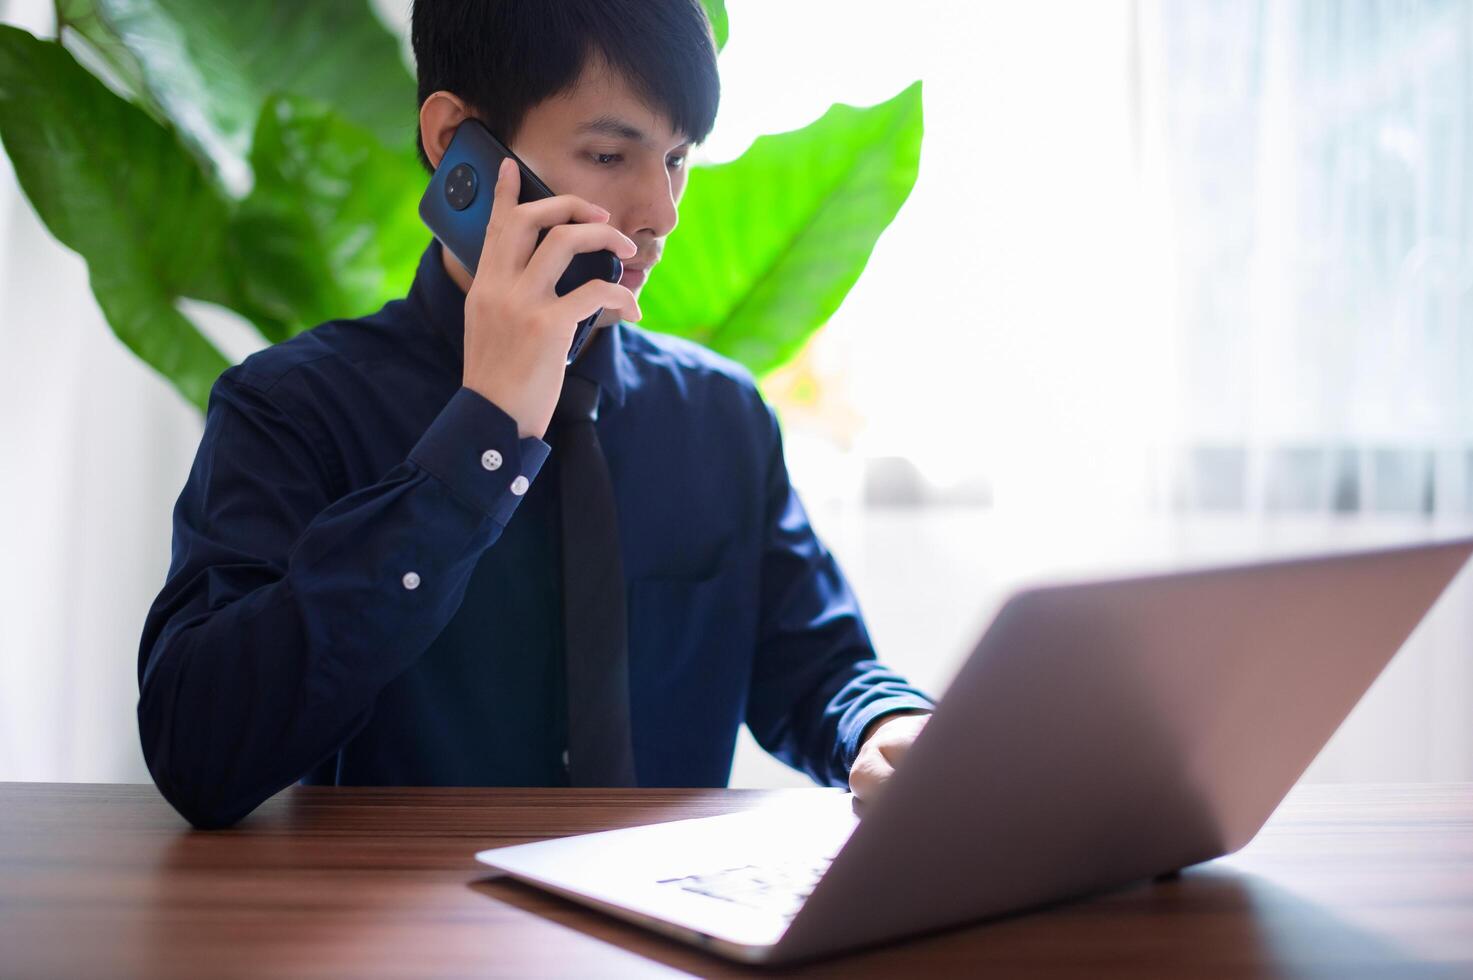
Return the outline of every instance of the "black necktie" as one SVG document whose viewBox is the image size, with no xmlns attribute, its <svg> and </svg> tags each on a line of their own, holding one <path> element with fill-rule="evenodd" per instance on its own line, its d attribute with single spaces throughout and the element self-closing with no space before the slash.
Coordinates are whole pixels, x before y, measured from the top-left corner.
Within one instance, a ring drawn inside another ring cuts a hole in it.
<svg viewBox="0 0 1473 980">
<path fill-rule="evenodd" d="M 568 372 L 555 413 L 562 535 L 563 607 L 568 705 L 568 763 L 571 786 L 635 786 L 630 716 L 625 594 L 612 483 L 595 427 L 600 386 L 589 379 Z"/>
</svg>

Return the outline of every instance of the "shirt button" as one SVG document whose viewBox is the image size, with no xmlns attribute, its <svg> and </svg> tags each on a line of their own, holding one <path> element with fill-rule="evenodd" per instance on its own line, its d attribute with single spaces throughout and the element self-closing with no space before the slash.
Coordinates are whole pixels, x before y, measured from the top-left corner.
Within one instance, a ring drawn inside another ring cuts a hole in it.
<svg viewBox="0 0 1473 980">
<path fill-rule="evenodd" d="M 405 573 L 402 579 L 402 583 L 405 589 L 412 590 L 416 589 L 420 584 L 421 578 L 415 571 L 410 571 Z"/>
<path fill-rule="evenodd" d="M 564 749 L 562 755 L 562 762 L 565 769 L 569 767 L 569 753 L 567 749 Z"/>
<path fill-rule="evenodd" d="M 519 475 L 511 483 L 509 489 L 515 495 L 520 496 L 525 494 L 529 487 L 529 482 L 525 476 Z"/>
<path fill-rule="evenodd" d="M 501 467 L 503 460 L 502 454 L 494 449 L 489 449 L 481 456 L 481 462 L 484 468 L 489 471 L 495 471 Z"/>
</svg>

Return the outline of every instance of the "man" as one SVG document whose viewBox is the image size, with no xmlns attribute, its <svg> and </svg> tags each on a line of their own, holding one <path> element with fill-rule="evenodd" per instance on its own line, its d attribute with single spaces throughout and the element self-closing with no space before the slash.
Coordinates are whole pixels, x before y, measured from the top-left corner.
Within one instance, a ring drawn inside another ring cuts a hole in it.
<svg viewBox="0 0 1473 980">
<path fill-rule="evenodd" d="M 365 318 L 327 322 L 224 371 L 211 390 L 201 448 L 174 512 L 174 550 L 166 584 L 148 614 L 141 643 L 139 722 L 144 755 L 160 791 L 195 826 L 228 826 L 288 784 L 595 785 L 726 785 L 737 731 L 744 721 L 764 748 L 817 780 L 872 798 L 922 726 L 933 701 L 876 661 L 854 597 L 789 485 L 777 422 L 745 369 L 694 344 L 637 329 L 639 291 L 676 224 L 689 147 L 709 134 L 719 98 L 714 43 L 699 0 L 418 0 L 411 23 L 419 80 L 421 154 L 432 169 L 463 119 L 477 116 L 560 195 L 519 206 L 515 167 L 498 180 L 485 248 L 474 276 L 432 240 L 406 297 Z M 622 283 L 593 282 L 559 298 L 552 286 L 575 253 L 608 248 L 626 263 Z M 602 307 L 597 329 L 574 364 L 564 367 L 574 325 Z"/>
</svg>

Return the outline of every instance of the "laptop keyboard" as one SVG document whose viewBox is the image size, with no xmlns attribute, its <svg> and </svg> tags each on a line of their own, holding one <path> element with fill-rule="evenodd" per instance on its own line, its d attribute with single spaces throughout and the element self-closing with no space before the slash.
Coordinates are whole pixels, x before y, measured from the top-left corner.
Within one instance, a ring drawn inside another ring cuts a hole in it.
<svg viewBox="0 0 1473 980">
<path fill-rule="evenodd" d="M 750 864 L 693 875 L 659 880 L 659 884 L 668 885 L 699 894 L 774 913 L 789 920 L 795 915 L 833 860 L 831 855 L 816 859 L 806 858 L 768 864 Z"/>
</svg>

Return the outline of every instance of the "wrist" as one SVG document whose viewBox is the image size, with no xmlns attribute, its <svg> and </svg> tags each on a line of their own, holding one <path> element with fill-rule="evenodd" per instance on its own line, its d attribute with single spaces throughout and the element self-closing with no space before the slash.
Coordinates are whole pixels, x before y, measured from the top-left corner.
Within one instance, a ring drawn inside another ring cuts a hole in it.
<svg viewBox="0 0 1473 980">
<path fill-rule="evenodd" d="M 866 726 L 858 743 L 861 749 L 875 733 L 876 734 L 883 725 L 902 717 L 917 715 L 928 715 L 933 712 L 928 709 L 909 708 L 887 712 L 870 721 Z"/>
<path fill-rule="evenodd" d="M 479 395 L 504 412 L 516 422 L 518 430 L 518 438 L 534 437 L 539 439 L 544 437 L 547 427 L 545 422 L 539 430 L 535 425 L 529 423 L 532 414 L 522 405 L 517 404 L 515 400 L 504 395 L 499 395 L 489 386 L 463 378 L 462 385 Z"/>
</svg>

